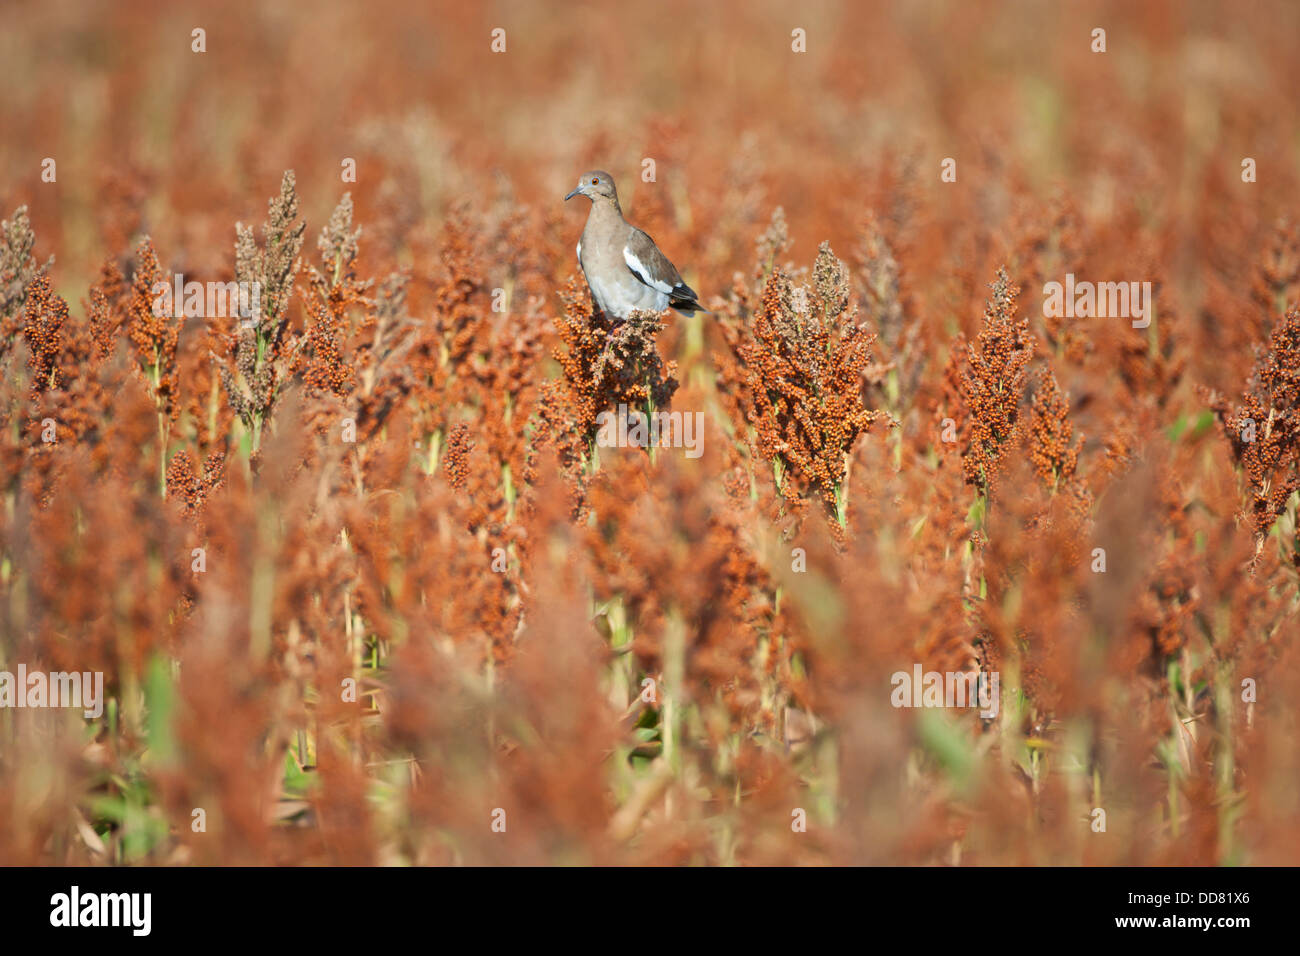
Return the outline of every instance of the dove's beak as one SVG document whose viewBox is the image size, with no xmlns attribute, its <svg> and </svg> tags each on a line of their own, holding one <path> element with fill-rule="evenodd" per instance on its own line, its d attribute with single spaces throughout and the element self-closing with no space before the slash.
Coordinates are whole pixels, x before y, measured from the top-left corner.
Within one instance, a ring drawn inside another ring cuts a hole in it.
<svg viewBox="0 0 1300 956">
<path fill-rule="evenodd" d="M 567 201 L 580 193 L 580 187 L 576 188 L 564 197 L 564 200 Z"/>
</svg>

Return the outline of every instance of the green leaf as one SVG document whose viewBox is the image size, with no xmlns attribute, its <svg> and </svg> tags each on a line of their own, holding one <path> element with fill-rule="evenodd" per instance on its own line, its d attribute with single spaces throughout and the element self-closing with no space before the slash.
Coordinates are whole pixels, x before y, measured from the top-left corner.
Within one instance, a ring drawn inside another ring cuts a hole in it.
<svg viewBox="0 0 1300 956">
<path fill-rule="evenodd" d="M 958 787 L 963 788 L 969 783 L 976 760 L 967 733 L 938 709 L 923 709 L 919 716 L 918 727 L 922 744 L 937 760 Z"/>
<path fill-rule="evenodd" d="M 170 763 L 175 759 L 176 747 L 173 729 L 174 688 L 167 659 L 159 655 L 151 659 L 146 676 L 145 689 L 147 712 L 147 730 L 151 760 L 159 763 Z"/>
</svg>

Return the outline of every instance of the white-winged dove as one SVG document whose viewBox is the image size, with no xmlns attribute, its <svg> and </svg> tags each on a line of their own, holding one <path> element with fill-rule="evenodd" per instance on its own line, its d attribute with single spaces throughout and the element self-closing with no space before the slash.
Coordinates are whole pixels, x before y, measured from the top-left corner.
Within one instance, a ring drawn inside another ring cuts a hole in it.
<svg viewBox="0 0 1300 956">
<path fill-rule="evenodd" d="M 624 321 L 632 310 L 660 312 L 669 307 L 686 314 L 704 310 L 695 292 L 684 283 L 677 270 L 647 234 L 627 223 L 623 217 L 612 176 L 598 170 L 585 173 L 576 188 L 565 197 L 566 201 L 577 195 L 587 196 L 592 204 L 586 225 L 577 247 L 577 256 L 596 306 L 609 317 Z"/>
</svg>

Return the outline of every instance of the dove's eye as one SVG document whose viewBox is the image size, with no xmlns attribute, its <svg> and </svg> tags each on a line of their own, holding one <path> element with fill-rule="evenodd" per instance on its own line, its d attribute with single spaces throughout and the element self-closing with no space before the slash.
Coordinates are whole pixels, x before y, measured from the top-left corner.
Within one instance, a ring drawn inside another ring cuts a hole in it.
<svg viewBox="0 0 1300 956">
<path fill-rule="evenodd" d="M 594 179 L 590 181 L 592 185 L 597 185 L 598 183 L 598 179 Z"/>
</svg>

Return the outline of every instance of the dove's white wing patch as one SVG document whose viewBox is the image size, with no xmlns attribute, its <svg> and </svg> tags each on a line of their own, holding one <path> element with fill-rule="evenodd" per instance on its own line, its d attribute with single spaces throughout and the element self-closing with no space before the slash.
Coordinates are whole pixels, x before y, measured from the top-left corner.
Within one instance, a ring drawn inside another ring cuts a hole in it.
<svg viewBox="0 0 1300 956">
<path fill-rule="evenodd" d="M 623 250 L 624 259 L 629 269 L 645 284 L 664 294 L 670 294 L 673 287 L 660 279 L 651 276 L 649 272 L 632 251 L 626 245 Z"/>
</svg>

